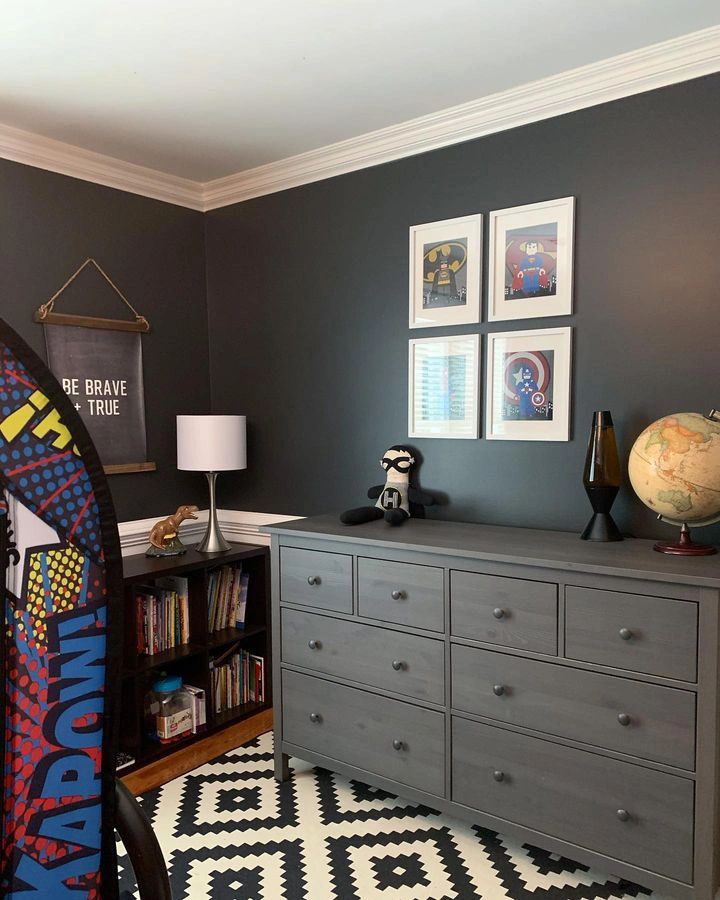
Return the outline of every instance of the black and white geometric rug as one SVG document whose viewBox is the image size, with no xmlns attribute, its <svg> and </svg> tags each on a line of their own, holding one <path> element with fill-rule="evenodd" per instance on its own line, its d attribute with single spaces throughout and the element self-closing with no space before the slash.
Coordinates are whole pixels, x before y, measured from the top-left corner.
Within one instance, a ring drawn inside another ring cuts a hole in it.
<svg viewBox="0 0 720 900">
<path fill-rule="evenodd" d="M 468 826 L 432 810 L 294 759 L 292 778 L 281 786 L 273 778 L 272 736 L 270 732 L 220 758 L 141 797 L 141 803 L 150 818 L 168 863 L 174 900 L 502 900 L 591 900 L 638 897 L 657 900 L 657 896 L 645 889 L 479 827 Z M 126 900 L 137 896 L 129 861 L 120 847 L 120 894 Z"/>
</svg>

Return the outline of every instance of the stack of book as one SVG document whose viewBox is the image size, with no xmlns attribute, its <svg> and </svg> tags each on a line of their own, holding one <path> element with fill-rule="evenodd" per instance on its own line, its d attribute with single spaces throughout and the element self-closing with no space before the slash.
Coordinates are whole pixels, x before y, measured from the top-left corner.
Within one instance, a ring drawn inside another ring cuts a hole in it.
<svg viewBox="0 0 720 900">
<path fill-rule="evenodd" d="M 265 699 L 265 675 L 264 658 L 250 653 L 244 650 L 236 650 L 232 649 L 214 662 L 211 674 L 213 707 L 216 714 L 247 703 L 262 703 Z"/>
<path fill-rule="evenodd" d="M 210 574 L 208 589 L 208 627 L 211 632 L 221 631 L 227 628 L 244 628 L 249 578 L 249 573 L 243 572 L 241 565 L 223 567 L 215 570 Z"/>
<path fill-rule="evenodd" d="M 140 654 L 154 655 L 189 642 L 190 638 L 188 587 L 187 579 L 179 577 L 168 577 L 158 580 L 154 586 L 137 588 L 135 597 L 136 651 Z"/>
</svg>

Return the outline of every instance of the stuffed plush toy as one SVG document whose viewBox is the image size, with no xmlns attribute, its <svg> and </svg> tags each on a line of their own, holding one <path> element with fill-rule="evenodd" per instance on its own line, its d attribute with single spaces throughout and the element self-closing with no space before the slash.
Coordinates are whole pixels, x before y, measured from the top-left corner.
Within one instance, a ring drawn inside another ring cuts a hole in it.
<svg viewBox="0 0 720 900">
<path fill-rule="evenodd" d="M 375 506 L 366 506 L 344 511 L 339 518 L 346 525 L 355 525 L 382 518 L 390 525 L 400 525 L 411 516 L 424 517 L 424 506 L 435 504 L 435 498 L 410 484 L 410 472 L 416 461 L 412 449 L 401 445 L 394 445 L 387 450 L 379 463 L 388 474 L 385 484 L 371 487 L 368 491 L 368 498 L 377 500 Z"/>
</svg>

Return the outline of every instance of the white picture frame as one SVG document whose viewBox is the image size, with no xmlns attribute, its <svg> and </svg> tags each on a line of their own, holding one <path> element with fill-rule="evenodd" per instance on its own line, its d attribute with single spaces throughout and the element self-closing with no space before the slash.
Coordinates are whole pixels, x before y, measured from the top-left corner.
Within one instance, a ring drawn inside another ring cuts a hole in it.
<svg viewBox="0 0 720 900">
<path fill-rule="evenodd" d="M 413 226 L 409 230 L 409 328 L 414 329 L 477 323 L 481 321 L 482 249 L 482 214 L 467 216 Z M 440 272 L 432 268 L 440 259 L 446 259 L 444 283 L 440 283 Z"/>
<path fill-rule="evenodd" d="M 493 211 L 489 215 L 488 302 L 488 321 L 506 321 L 553 316 L 571 315 L 573 308 L 574 197 L 565 197 L 558 199 Z M 525 252 L 535 237 L 535 249 Z"/>
<path fill-rule="evenodd" d="M 486 355 L 485 437 L 491 440 L 569 441 L 570 437 L 571 379 L 572 365 L 572 327 L 489 333 Z"/>
<path fill-rule="evenodd" d="M 415 438 L 477 439 L 479 435 L 479 400 L 480 338 L 478 334 L 462 334 L 409 340 L 408 366 L 409 376 L 408 407 L 408 437 Z"/>
</svg>

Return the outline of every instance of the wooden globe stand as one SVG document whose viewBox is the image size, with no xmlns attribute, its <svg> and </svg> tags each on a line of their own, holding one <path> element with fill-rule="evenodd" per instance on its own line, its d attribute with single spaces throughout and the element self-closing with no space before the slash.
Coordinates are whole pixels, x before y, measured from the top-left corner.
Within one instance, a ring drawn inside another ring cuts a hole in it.
<svg viewBox="0 0 720 900">
<path fill-rule="evenodd" d="M 665 542 L 659 541 L 653 546 L 655 551 L 667 554 L 685 556 L 700 556 L 711 555 L 717 553 L 717 549 L 711 545 L 700 544 L 693 542 L 690 536 L 690 530 L 686 522 L 682 524 L 680 534 L 680 540 L 676 542 Z"/>
</svg>

